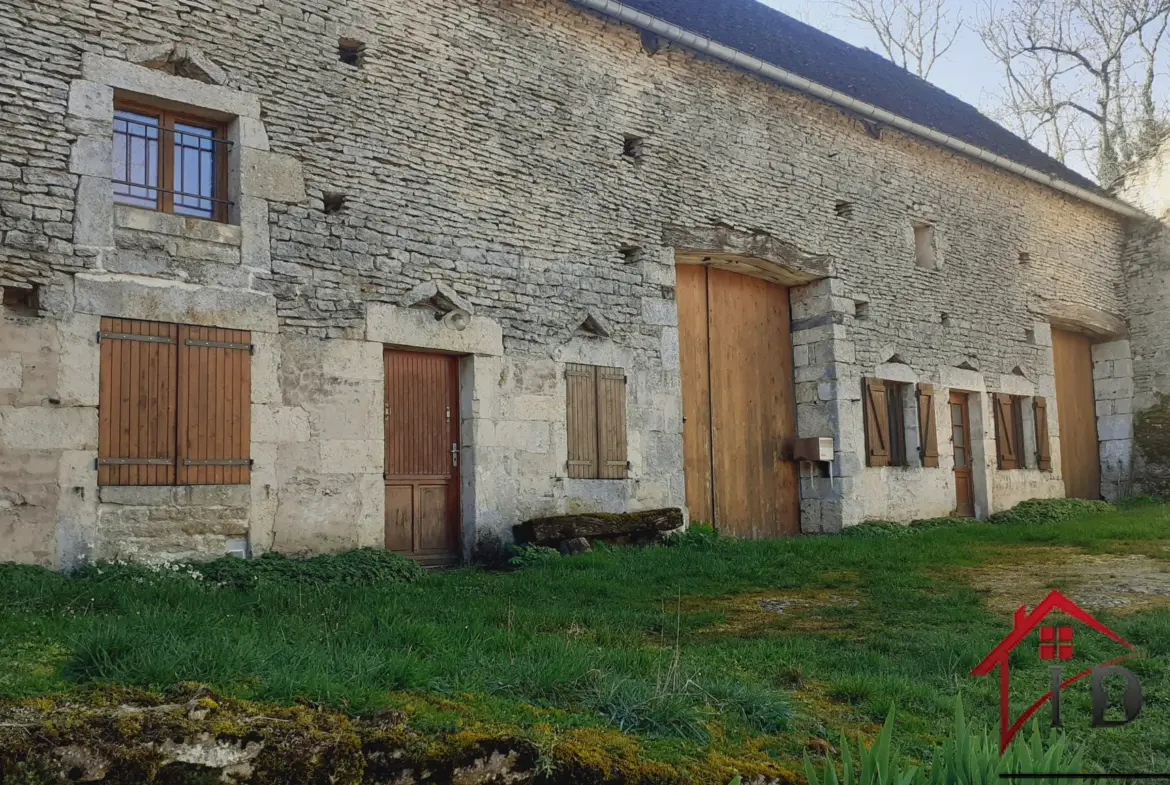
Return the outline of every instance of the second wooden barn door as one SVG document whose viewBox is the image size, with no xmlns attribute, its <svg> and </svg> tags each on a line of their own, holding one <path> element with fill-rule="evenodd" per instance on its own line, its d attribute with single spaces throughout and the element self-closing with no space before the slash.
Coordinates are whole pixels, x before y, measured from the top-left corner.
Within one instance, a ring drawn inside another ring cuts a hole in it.
<svg viewBox="0 0 1170 785">
<path fill-rule="evenodd" d="M 1087 336 L 1053 328 L 1052 339 L 1060 439 L 1061 466 L 1067 496 L 1094 499 L 1100 498 L 1100 469 L 1090 340 Z"/>
<path fill-rule="evenodd" d="M 458 561 L 461 553 L 460 533 L 459 466 L 458 359 L 452 356 L 386 349 L 384 353 L 386 381 L 385 419 L 386 468 L 386 503 L 385 548 L 429 564 L 446 564 Z"/>
<path fill-rule="evenodd" d="M 710 521 L 721 530 L 741 537 L 760 538 L 796 534 L 800 531 L 797 463 L 784 458 L 788 443 L 795 435 L 795 403 L 788 291 L 783 287 L 763 280 L 701 265 L 678 265 L 676 282 L 683 387 L 685 476 L 687 501 L 693 520 Z"/>
</svg>

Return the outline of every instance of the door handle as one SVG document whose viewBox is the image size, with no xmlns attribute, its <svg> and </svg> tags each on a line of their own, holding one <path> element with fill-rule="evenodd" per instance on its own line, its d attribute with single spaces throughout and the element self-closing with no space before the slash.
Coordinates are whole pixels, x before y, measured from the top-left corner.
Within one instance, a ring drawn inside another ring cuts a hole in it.
<svg viewBox="0 0 1170 785">
<path fill-rule="evenodd" d="M 451 447 L 452 465 L 454 467 L 458 467 L 459 451 L 458 442 L 453 442 Z"/>
</svg>

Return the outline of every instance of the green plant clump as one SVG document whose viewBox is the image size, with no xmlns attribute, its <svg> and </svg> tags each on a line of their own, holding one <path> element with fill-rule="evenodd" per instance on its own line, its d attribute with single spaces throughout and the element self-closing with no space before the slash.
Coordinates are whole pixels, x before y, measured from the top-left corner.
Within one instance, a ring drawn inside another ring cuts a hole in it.
<svg viewBox="0 0 1170 785">
<path fill-rule="evenodd" d="M 384 584 L 417 581 L 425 575 L 425 569 L 415 561 L 387 551 L 373 548 L 362 548 L 338 554 L 327 554 L 304 558 L 294 558 L 275 553 L 267 553 L 256 559 L 248 560 L 227 556 L 206 563 L 174 563 L 162 565 L 150 565 L 132 562 L 101 562 L 78 569 L 73 575 L 83 579 L 99 577 L 108 580 L 127 580 L 139 584 L 173 580 L 183 580 L 236 588 L 247 588 L 261 582 L 274 582 L 300 585 L 368 587 Z"/>
<path fill-rule="evenodd" d="M 540 565 L 561 557 L 559 550 L 550 547 L 530 544 L 517 545 L 512 547 L 512 555 L 507 564 L 514 569 L 524 569 Z"/>
<path fill-rule="evenodd" d="M 997 524 L 1054 524 L 1115 511 L 1115 507 L 1107 501 L 1070 498 L 1052 498 L 1050 499 L 1031 499 L 1021 502 L 1012 508 L 992 515 L 988 521 Z"/>
<path fill-rule="evenodd" d="M 987 731 L 973 732 L 967 725 L 961 700 L 956 698 L 953 736 L 932 752 L 929 772 L 900 760 L 892 746 L 895 712 L 892 706 L 878 737 L 872 745 L 867 746 L 859 740 L 856 761 L 844 734 L 841 739 L 841 777 L 830 755 L 820 773 L 805 754 L 805 767 L 809 785 L 901 785 L 992 785 L 1003 782 L 1005 774 L 1061 774 L 1078 773 L 1083 770 L 1082 752 L 1073 748 L 1060 732 L 1053 728 L 1046 741 L 1035 720 L 1028 738 L 1018 734 L 1001 757 L 997 741 Z M 1057 785 L 1061 783 L 1087 783 L 1091 781 L 1055 777 L 1028 780 L 1039 785 Z"/>
<path fill-rule="evenodd" d="M 665 541 L 667 545 L 702 550 L 710 549 L 720 544 L 722 540 L 720 534 L 711 524 L 703 522 L 693 522 L 684 530 L 670 535 Z"/>
<path fill-rule="evenodd" d="M 938 518 L 915 520 L 908 524 L 891 521 L 885 521 L 877 520 L 864 522 L 858 525 L 845 528 L 841 533 L 846 536 L 867 539 L 908 537 L 939 528 L 958 526 L 970 521 L 966 519 L 942 517 Z"/>
</svg>

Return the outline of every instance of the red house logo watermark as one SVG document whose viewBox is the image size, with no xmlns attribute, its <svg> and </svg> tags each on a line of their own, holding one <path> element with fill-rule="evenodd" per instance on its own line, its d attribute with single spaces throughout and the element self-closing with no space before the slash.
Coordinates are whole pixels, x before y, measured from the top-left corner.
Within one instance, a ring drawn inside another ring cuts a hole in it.
<svg viewBox="0 0 1170 785">
<path fill-rule="evenodd" d="M 1029 612 L 1024 604 L 1015 611 L 1011 632 L 971 671 L 972 675 L 987 675 L 999 667 L 1000 719 L 1000 748 L 1002 753 L 1025 722 L 1045 703 L 1052 702 L 1052 726 L 1061 726 L 1060 707 L 1061 690 L 1087 676 L 1091 676 L 1093 723 L 1095 727 L 1126 724 L 1136 718 L 1142 706 L 1141 687 L 1136 675 L 1116 664 L 1135 656 L 1131 652 L 1084 670 L 1066 679 L 1059 663 L 1072 659 L 1074 652 L 1074 630 L 1072 626 L 1042 625 L 1046 617 L 1054 611 L 1060 611 L 1094 631 L 1111 639 L 1129 651 L 1134 646 L 1055 589 Z M 1051 689 L 1035 701 L 1013 721 L 1010 716 L 1010 681 L 1009 654 L 1038 628 L 1040 641 L 1037 654 L 1040 660 L 1053 662 Z M 1127 682 L 1123 702 L 1126 720 L 1105 720 L 1107 698 L 1104 688 L 1104 678 L 1110 675 L 1121 675 Z"/>
</svg>

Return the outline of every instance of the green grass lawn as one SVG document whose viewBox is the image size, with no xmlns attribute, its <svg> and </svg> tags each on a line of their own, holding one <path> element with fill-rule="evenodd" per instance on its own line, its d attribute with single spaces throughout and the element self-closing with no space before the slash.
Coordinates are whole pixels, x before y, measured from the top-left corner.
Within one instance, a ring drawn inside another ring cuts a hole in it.
<svg viewBox="0 0 1170 785">
<path fill-rule="evenodd" d="M 1170 568 L 1170 507 L 1148 504 L 1059 524 L 964 524 L 901 537 L 812 537 L 760 542 L 721 540 L 678 547 L 604 550 L 507 573 L 465 569 L 429 574 L 419 582 L 363 588 L 299 586 L 271 581 L 243 591 L 172 578 L 141 583 L 108 574 L 77 578 L 32 568 L 0 567 L 0 697 L 10 699 L 78 692 L 109 682 L 161 691 L 178 682 L 204 682 L 221 694 L 274 703 L 309 702 L 361 715 L 391 706 L 406 711 L 413 726 L 435 734 L 472 729 L 531 737 L 554 758 L 582 740 L 620 737 L 636 745 L 640 758 L 698 771 L 796 769 L 810 740 L 874 732 L 893 702 L 898 708 L 897 744 L 910 757 L 922 756 L 948 729 L 957 694 L 977 723 L 995 729 L 997 700 L 995 679 L 972 677 L 968 672 L 1009 630 L 1009 617 L 972 586 L 972 575 L 1002 564 L 1039 576 L 1034 587 L 1021 584 L 1019 602 L 1037 603 L 1047 569 L 1074 554 L 1149 557 Z M 1093 768 L 1170 771 L 1170 597 L 1150 596 L 1141 610 L 1096 614 L 1139 648 L 1142 657 L 1128 666 L 1141 676 L 1146 708 L 1135 724 L 1115 729 L 1090 729 L 1087 685 L 1069 688 L 1064 697 L 1065 728 L 1085 746 Z M 1012 658 L 1015 712 L 1048 689 L 1048 665 L 1035 657 L 1034 638 Z M 1078 630 L 1076 662 L 1085 667 L 1118 655 L 1116 644 Z"/>
</svg>

